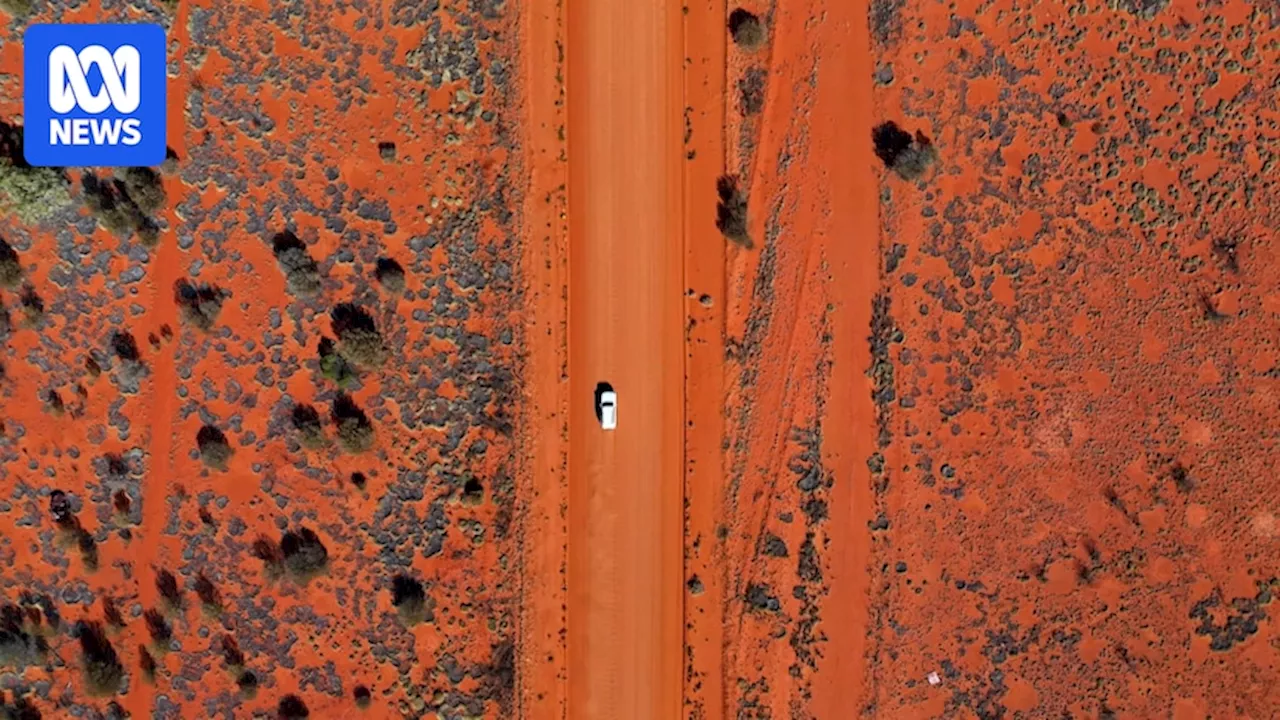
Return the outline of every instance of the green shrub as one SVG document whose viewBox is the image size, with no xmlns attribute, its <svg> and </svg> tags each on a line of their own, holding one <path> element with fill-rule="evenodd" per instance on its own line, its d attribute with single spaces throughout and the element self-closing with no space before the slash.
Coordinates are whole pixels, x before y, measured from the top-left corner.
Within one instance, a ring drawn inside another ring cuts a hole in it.
<svg viewBox="0 0 1280 720">
<path fill-rule="evenodd" d="M 405 290 L 405 272 L 402 266 L 393 259 L 384 257 L 377 260 L 375 272 L 375 278 L 389 293 L 398 294 Z"/>
<path fill-rule="evenodd" d="M 326 337 L 321 338 L 318 349 L 319 365 L 322 375 L 337 384 L 339 388 L 345 389 L 354 385 L 358 378 L 357 370 L 349 361 L 338 352 L 333 340 Z"/>
<path fill-rule="evenodd" d="M 147 167 L 128 167 L 117 171 L 117 178 L 122 182 L 125 195 L 144 213 L 151 215 L 164 207 L 166 203 L 166 195 L 161 176 L 157 171 Z"/>
<path fill-rule="evenodd" d="M 273 253 L 281 270 L 285 274 L 288 290 L 294 294 L 304 296 L 313 294 L 321 288 L 321 274 L 317 263 L 309 254 L 304 243 L 291 232 L 283 231 L 275 236 L 272 241 Z"/>
<path fill-rule="evenodd" d="M 426 594 L 425 589 L 420 581 L 406 575 L 396 575 L 392 581 L 392 603 L 403 621 L 408 625 L 415 625 L 422 622 L 433 620 L 433 604 Z"/>
<path fill-rule="evenodd" d="M 228 293 L 215 286 L 204 284 L 194 284 L 186 280 L 179 280 L 175 286 L 175 301 L 178 305 L 181 319 L 203 331 L 208 332 L 214 327 Z"/>
</svg>

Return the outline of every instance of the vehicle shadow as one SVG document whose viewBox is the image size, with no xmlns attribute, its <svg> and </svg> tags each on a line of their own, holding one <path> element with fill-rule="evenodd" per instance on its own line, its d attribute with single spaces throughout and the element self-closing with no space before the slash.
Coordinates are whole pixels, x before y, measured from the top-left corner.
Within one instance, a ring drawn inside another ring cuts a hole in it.
<svg viewBox="0 0 1280 720">
<path fill-rule="evenodd" d="M 614 391 L 612 385 L 606 382 L 599 382 L 596 387 L 594 393 L 594 412 L 598 423 L 602 421 L 601 400 L 604 393 Z"/>
</svg>

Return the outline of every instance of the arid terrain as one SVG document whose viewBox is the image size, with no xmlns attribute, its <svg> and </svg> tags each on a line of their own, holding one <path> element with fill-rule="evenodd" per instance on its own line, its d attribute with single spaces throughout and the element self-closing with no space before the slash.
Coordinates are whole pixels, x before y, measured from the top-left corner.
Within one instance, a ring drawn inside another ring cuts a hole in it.
<svg viewBox="0 0 1280 720">
<path fill-rule="evenodd" d="M 1280 718 L 1280 486 L 1279 199 L 1280 5 L 1260 0 L 967 1 L 821 0 L 283 2 L 0 0 L 0 718 L 516 718 L 748 720 L 771 718 Z M 22 161 L 22 29 L 31 22 L 160 22 L 169 39 L 168 161 L 158 168 L 31 168 Z M 601 381 L 618 390 L 618 429 L 602 430 L 592 400 Z"/>
</svg>

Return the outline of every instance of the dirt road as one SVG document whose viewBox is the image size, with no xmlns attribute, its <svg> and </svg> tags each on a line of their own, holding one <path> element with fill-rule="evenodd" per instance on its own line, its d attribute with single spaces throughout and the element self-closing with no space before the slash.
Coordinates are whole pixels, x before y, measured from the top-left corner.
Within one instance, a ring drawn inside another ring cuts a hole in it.
<svg viewBox="0 0 1280 720">
<path fill-rule="evenodd" d="M 570 717 L 587 718 L 677 718 L 680 705 L 681 594 L 682 325 L 680 176 L 679 5 L 654 1 L 637 3 L 572 3 L 568 11 L 568 115 L 570 239 L 570 465 L 569 654 Z M 597 424 L 592 403 L 595 384 L 609 381 L 619 394 L 618 430 L 606 433 Z"/>
</svg>

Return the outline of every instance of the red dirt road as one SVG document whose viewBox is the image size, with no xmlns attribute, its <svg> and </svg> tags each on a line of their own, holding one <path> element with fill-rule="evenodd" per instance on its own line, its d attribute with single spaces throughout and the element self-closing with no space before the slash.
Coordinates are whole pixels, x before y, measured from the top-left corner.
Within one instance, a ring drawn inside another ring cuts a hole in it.
<svg viewBox="0 0 1280 720">
<path fill-rule="evenodd" d="M 570 3 L 568 41 L 570 264 L 570 462 L 569 641 L 570 716 L 584 718 L 676 718 L 680 708 L 682 379 L 681 313 L 680 126 L 678 49 L 679 9 L 675 3 L 582 3 Z M 597 381 L 609 382 L 619 394 L 618 430 L 604 432 L 596 421 L 592 400 Z"/>
</svg>

